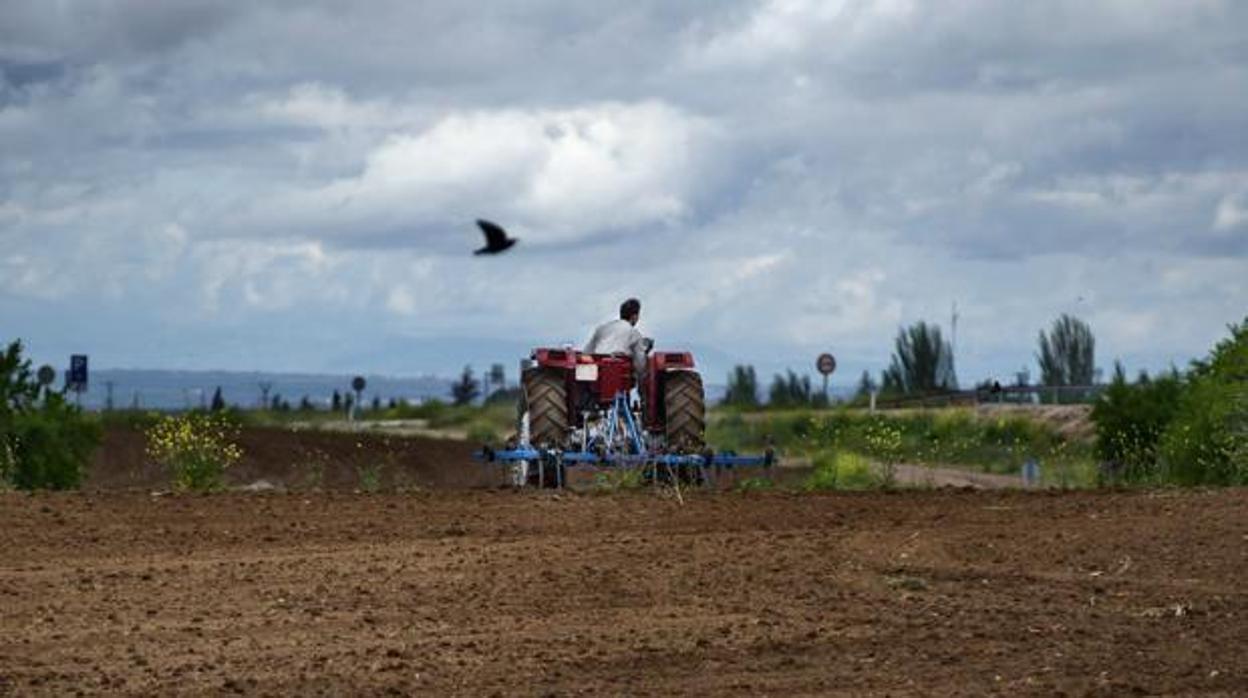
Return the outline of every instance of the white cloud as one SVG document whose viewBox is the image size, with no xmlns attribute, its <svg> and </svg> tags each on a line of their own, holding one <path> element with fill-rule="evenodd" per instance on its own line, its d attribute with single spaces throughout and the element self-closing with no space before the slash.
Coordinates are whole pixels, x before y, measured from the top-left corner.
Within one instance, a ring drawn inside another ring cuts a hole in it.
<svg viewBox="0 0 1248 698">
<path fill-rule="evenodd" d="M 313 191 L 294 193 L 264 209 L 261 216 L 305 220 L 331 239 L 350 244 L 350 229 L 401 225 L 408 232 L 428 224 L 463 226 L 477 216 L 495 218 L 522 231 L 529 242 L 551 243 L 578 239 L 598 232 L 677 223 L 690 213 L 692 201 L 714 177 L 699 176 L 704 152 L 716 134 L 712 123 L 656 101 L 633 104 L 599 104 L 570 109 L 473 111 L 450 114 L 419 133 L 396 133 L 370 151 L 360 175 L 336 181 Z M 327 222 L 346 233 L 324 233 Z"/>
<path fill-rule="evenodd" d="M 1235 195 L 1231 194 L 1223 197 L 1218 204 L 1212 228 L 1216 231 L 1230 231 L 1244 228 L 1248 221 L 1248 207 L 1245 203 L 1248 199 L 1248 195 L 1243 194 Z"/>
<path fill-rule="evenodd" d="M 420 110 L 395 104 L 387 100 L 353 100 L 342 88 L 318 82 L 305 82 L 294 86 L 281 95 L 256 94 L 246 98 L 248 110 L 276 123 L 315 127 L 327 130 L 377 129 L 388 128 L 409 128 L 421 118 Z"/>
<path fill-rule="evenodd" d="M 201 303 L 208 312 L 233 314 L 246 309 L 268 312 L 341 300 L 355 294 L 344 284 L 345 278 L 334 274 L 338 261 L 327 255 L 318 243 L 277 241 L 268 243 L 228 241 L 200 243 L 193 251 Z"/>
<path fill-rule="evenodd" d="M 759 66 L 775 60 L 787 60 L 808 51 L 828 56 L 844 55 L 882 35 L 908 26 L 916 13 L 916 4 L 910 0 L 884 0 L 868 3 L 851 0 L 766 0 L 740 22 L 704 37 L 696 37 L 690 51 L 691 62 L 698 67 L 730 68 L 746 66 Z"/>
</svg>

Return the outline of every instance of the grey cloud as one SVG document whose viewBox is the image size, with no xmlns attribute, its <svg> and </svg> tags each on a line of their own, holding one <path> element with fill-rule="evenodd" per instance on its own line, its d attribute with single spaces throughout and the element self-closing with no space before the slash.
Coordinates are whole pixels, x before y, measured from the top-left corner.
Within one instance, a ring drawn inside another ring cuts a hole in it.
<svg viewBox="0 0 1248 698">
<path fill-rule="evenodd" d="M 114 60 L 132 60 L 140 56 L 165 53 L 195 39 L 205 38 L 217 32 L 244 11 L 246 4 L 204 0 L 186 0 L 174 3 L 150 2 L 143 0 L 115 0 L 78 4 L 10 0 L 0 4 L 0 13 L 7 19 L 0 31 L 0 56 L 33 60 L 64 60 L 76 63 L 110 62 Z"/>
</svg>

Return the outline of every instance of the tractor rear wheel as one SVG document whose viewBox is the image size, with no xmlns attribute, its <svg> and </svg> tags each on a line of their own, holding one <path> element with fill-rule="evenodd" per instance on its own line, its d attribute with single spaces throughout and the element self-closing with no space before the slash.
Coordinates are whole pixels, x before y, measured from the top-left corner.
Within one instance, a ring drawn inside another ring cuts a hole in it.
<svg viewBox="0 0 1248 698">
<path fill-rule="evenodd" d="M 686 452 L 699 452 L 705 447 L 705 410 L 703 385 L 700 375 L 693 371 L 675 371 L 667 374 L 664 378 L 665 435 L 668 448 Z"/>
<path fill-rule="evenodd" d="M 524 407 L 529 414 L 530 443 L 536 446 L 543 447 L 563 448 L 569 430 L 569 417 L 567 401 L 567 387 L 563 375 L 555 369 L 535 368 L 524 372 L 522 379 Z"/>
</svg>

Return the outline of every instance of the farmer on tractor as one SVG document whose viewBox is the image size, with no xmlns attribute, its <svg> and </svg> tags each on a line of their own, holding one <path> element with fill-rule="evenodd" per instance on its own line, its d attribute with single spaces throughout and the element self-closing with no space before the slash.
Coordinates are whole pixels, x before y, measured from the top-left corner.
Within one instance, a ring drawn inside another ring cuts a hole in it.
<svg viewBox="0 0 1248 698">
<path fill-rule="evenodd" d="M 637 299 L 629 298 L 621 304 L 619 311 L 619 319 L 611 320 L 597 327 L 583 350 L 587 354 L 620 354 L 631 358 L 639 386 L 646 365 L 646 355 L 653 341 L 644 337 L 636 327 L 639 320 L 641 305 Z"/>
<path fill-rule="evenodd" d="M 711 467 L 769 466 L 774 458 L 770 452 L 761 456 L 739 456 L 730 452 L 717 454 L 706 445 L 705 390 L 691 352 L 680 350 L 653 351 L 652 342 L 636 328 L 640 315 L 640 301 L 630 298 L 620 305 L 619 317 L 596 328 L 582 352 L 568 347 L 537 347 L 522 363 L 517 432 L 504 449 L 485 448 L 477 455 L 485 461 L 511 464 L 514 484 L 562 488 L 568 468 L 580 466 L 637 468 L 654 481 L 704 482 Z M 631 399 L 632 388 L 637 389 L 638 400 Z"/>
</svg>

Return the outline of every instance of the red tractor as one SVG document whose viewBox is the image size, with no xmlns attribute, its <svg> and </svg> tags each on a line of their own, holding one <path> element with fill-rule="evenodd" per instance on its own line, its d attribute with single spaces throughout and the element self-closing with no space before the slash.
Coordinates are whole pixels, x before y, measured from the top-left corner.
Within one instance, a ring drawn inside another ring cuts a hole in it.
<svg viewBox="0 0 1248 698">
<path fill-rule="evenodd" d="M 703 484 L 723 468 L 772 467 L 775 453 L 769 447 L 763 455 L 738 455 L 730 451 L 717 453 L 705 445 L 706 414 L 703 385 L 690 352 L 648 352 L 640 385 L 631 358 L 622 355 L 586 354 L 568 347 L 536 349 L 522 365 L 519 429 L 516 437 L 500 450 L 485 445 L 475 456 L 486 462 L 509 465 L 516 486 L 564 487 L 568 467 L 589 466 L 639 469 L 644 481 Z M 632 400 L 632 389 L 637 388 L 640 400 Z"/>
<path fill-rule="evenodd" d="M 705 413 L 703 383 L 689 352 L 653 352 L 648 355 L 644 375 L 639 386 L 631 358 L 621 355 L 586 354 L 573 349 L 542 348 L 534 350 L 522 373 L 522 394 L 520 400 L 520 441 L 538 448 L 589 454 L 628 453 L 700 453 L 705 445 Z M 525 481 L 533 479 L 526 469 L 516 476 Z M 633 389 L 638 388 L 640 403 L 630 398 Z"/>
<path fill-rule="evenodd" d="M 532 351 L 531 365 L 523 370 L 521 413 L 527 413 L 529 440 L 534 445 L 565 449 L 577 449 L 593 443 L 598 422 L 607 417 L 618 396 L 628 397 L 632 388 L 639 387 L 641 405 L 630 404 L 632 414 L 644 435 L 647 451 L 699 452 L 705 445 L 705 413 L 703 384 L 689 352 L 653 352 L 648 355 L 643 383 L 638 387 L 631 359 L 621 355 L 586 354 L 570 348 L 560 349 L 543 348 Z"/>
</svg>

